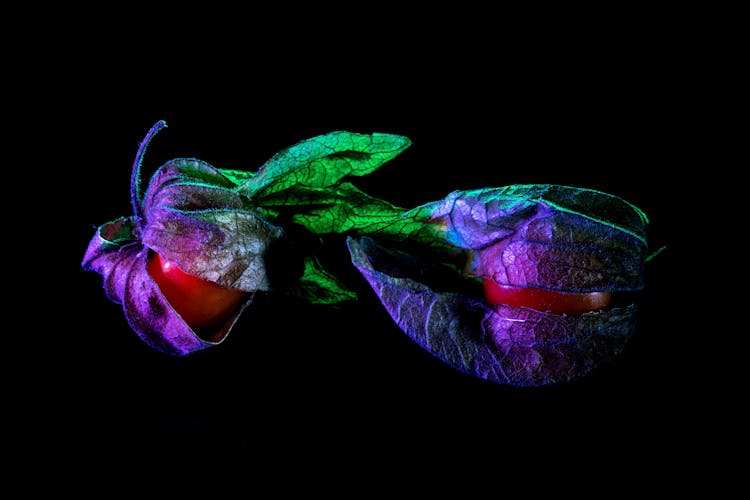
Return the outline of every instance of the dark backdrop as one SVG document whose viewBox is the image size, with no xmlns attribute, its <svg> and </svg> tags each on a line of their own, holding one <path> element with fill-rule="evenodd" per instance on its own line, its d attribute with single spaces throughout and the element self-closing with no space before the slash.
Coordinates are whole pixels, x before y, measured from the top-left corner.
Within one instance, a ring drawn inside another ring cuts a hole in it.
<svg viewBox="0 0 750 500">
<path fill-rule="evenodd" d="M 65 203 L 56 216 L 60 288 L 49 315 L 39 311 L 40 320 L 52 320 L 42 333 L 45 345 L 33 355 L 45 365 L 45 376 L 36 398 L 40 427 L 69 442 L 108 449 L 134 445 L 143 450 L 189 449 L 198 446 L 259 452 L 307 454 L 323 448 L 407 450 L 429 444 L 504 453 L 584 453 L 596 457 L 614 448 L 674 453 L 686 445 L 680 428 L 674 426 L 704 395 L 693 379 L 680 377 L 685 332 L 675 325 L 676 299 L 671 280 L 680 270 L 675 185 L 694 156 L 695 143 L 684 133 L 691 118 L 681 73 L 663 53 L 620 45 L 566 52 L 550 47 L 531 58 L 473 56 L 465 50 L 452 53 L 447 45 L 434 53 L 408 52 L 366 57 L 344 70 L 298 53 L 260 64 L 219 63 L 204 53 L 195 61 L 173 61 L 171 52 L 156 52 L 157 63 L 142 69 L 122 61 L 86 64 L 86 77 L 45 97 L 47 117 L 36 124 L 65 148 L 50 182 L 64 192 Z M 519 183 L 558 183 L 598 189 L 623 197 L 643 209 L 652 220 L 650 245 L 669 248 L 648 265 L 639 328 L 621 356 L 578 382 L 552 387 L 515 389 L 460 374 L 412 343 L 393 323 L 341 248 L 340 271 L 361 298 L 340 310 L 263 301 L 252 305 L 223 345 L 185 358 L 172 358 L 150 349 L 129 329 L 120 306 L 105 299 L 99 274 L 82 272 L 80 262 L 96 226 L 130 213 L 129 174 L 138 144 L 152 124 L 163 118 L 169 126 L 155 138 L 144 161 L 144 178 L 165 161 L 177 157 L 197 157 L 217 167 L 255 170 L 276 152 L 300 140 L 335 130 L 396 133 L 410 137 L 414 145 L 374 174 L 355 181 L 364 191 L 407 207 L 442 198 L 451 191 Z"/>
</svg>

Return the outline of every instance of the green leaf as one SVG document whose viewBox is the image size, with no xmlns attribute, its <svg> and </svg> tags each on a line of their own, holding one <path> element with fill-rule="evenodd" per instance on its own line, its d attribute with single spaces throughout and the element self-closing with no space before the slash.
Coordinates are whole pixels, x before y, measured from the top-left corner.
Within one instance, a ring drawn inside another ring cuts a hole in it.
<svg viewBox="0 0 750 500">
<path fill-rule="evenodd" d="M 333 276 L 324 270 L 322 268 L 317 260 L 311 256 L 307 256 L 304 262 L 304 271 L 298 286 L 292 289 L 291 293 L 313 304 L 333 304 L 357 299 L 356 294 L 350 291 Z"/>
<path fill-rule="evenodd" d="M 361 134 L 342 131 L 336 131 L 302 141 L 276 154 L 259 169 L 257 173 L 238 187 L 238 192 L 258 201 L 274 193 L 294 187 L 315 188 L 324 188 L 336 185 L 346 176 L 361 176 L 371 173 L 385 163 L 398 155 L 412 144 L 408 138 L 398 135 L 377 133 L 369 134 Z"/>
<path fill-rule="evenodd" d="M 418 253 L 425 252 L 431 253 L 436 258 L 457 262 L 461 265 L 467 257 L 464 251 L 451 242 L 450 238 L 446 235 L 447 227 L 446 221 L 434 215 L 435 208 L 441 202 L 431 202 L 400 213 L 388 219 L 383 219 L 368 226 L 358 234 L 371 236 L 379 240 L 396 242 L 404 248 Z"/>
<path fill-rule="evenodd" d="M 216 169 L 220 172 L 235 185 L 238 186 L 242 184 L 252 177 L 256 173 L 252 172 L 243 170 L 223 169 Z"/>
<path fill-rule="evenodd" d="M 351 184 L 346 182 L 333 187 L 325 188 L 311 188 L 303 186 L 295 186 L 264 198 L 263 205 L 266 209 L 290 210 L 292 221 L 303 226 L 313 233 L 319 234 L 353 232 L 363 234 L 369 232 L 368 228 L 380 227 L 402 214 L 405 210 L 380 199 L 369 196 Z"/>
</svg>

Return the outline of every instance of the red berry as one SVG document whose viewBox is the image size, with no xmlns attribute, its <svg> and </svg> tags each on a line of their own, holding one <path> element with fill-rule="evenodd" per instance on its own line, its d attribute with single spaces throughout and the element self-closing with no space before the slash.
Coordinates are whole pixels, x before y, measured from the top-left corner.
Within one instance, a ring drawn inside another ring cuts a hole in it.
<svg viewBox="0 0 750 500">
<path fill-rule="evenodd" d="M 200 330 L 220 328 L 237 310 L 247 297 L 247 293 L 239 290 L 227 288 L 212 282 L 187 274 L 173 263 L 163 258 L 158 253 L 154 253 L 149 258 L 147 266 L 148 272 L 172 307 L 193 330 Z"/>
<path fill-rule="evenodd" d="M 507 285 L 500 285 L 489 279 L 483 279 L 483 283 L 487 302 L 491 305 L 503 304 L 513 307 L 526 307 L 541 311 L 559 314 L 579 314 L 606 308 L 611 300 L 611 292 L 571 293 L 560 292 L 530 287 L 518 287 Z"/>
</svg>

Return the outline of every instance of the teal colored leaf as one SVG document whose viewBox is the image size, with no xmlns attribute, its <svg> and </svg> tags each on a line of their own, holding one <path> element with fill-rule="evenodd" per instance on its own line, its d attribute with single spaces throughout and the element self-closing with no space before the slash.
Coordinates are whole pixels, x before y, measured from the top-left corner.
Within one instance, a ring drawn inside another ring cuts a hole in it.
<svg viewBox="0 0 750 500">
<path fill-rule="evenodd" d="M 302 141 L 276 154 L 260 168 L 258 172 L 240 186 L 237 191 L 252 199 L 260 200 L 274 193 L 294 187 L 301 188 L 324 188 L 336 185 L 346 176 L 361 176 L 373 172 L 386 162 L 397 156 L 411 145 L 411 141 L 404 136 L 383 133 L 363 134 L 341 131 L 337 131 Z"/>
</svg>

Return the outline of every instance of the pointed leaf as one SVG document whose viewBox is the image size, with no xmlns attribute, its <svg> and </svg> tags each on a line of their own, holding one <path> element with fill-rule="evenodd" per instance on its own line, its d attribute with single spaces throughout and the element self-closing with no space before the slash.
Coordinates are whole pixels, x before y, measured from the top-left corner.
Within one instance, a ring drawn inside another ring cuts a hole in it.
<svg viewBox="0 0 750 500">
<path fill-rule="evenodd" d="M 337 131 L 302 141 L 278 153 L 262 166 L 256 174 L 239 187 L 237 191 L 255 200 L 259 200 L 271 194 L 294 186 L 309 188 L 323 188 L 333 186 L 346 176 L 362 176 L 370 173 L 405 150 L 411 143 L 409 139 L 398 135 L 377 133 L 369 134 L 361 134 L 344 131 Z"/>
<path fill-rule="evenodd" d="M 305 261 L 304 271 L 298 285 L 289 292 L 313 304 L 332 304 L 354 300 L 357 298 L 356 294 L 347 289 L 337 278 L 325 271 L 317 260 L 312 257 L 307 257 Z"/>
</svg>

